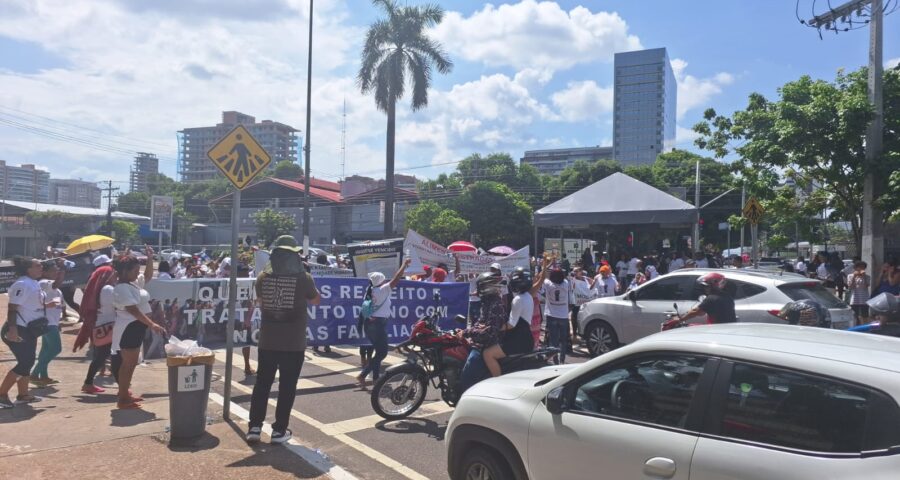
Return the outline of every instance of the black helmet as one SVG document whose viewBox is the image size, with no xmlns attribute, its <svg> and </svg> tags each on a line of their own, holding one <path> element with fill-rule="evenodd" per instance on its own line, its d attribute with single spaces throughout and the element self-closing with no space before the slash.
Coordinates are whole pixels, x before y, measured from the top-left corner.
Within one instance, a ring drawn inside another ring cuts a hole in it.
<svg viewBox="0 0 900 480">
<path fill-rule="evenodd" d="M 778 316 L 792 325 L 808 326 L 824 328 L 831 328 L 831 319 L 829 311 L 819 303 L 815 301 L 807 299 L 790 302 L 783 307 L 779 313 Z"/>
<path fill-rule="evenodd" d="M 531 288 L 533 283 L 531 273 L 522 267 L 517 267 L 510 276 L 509 285 L 511 291 L 516 294 L 528 292 Z"/>
<path fill-rule="evenodd" d="M 478 296 L 482 298 L 489 296 L 499 296 L 502 291 L 502 277 L 498 276 L 491 272 L 486 272 L 479 275 L 476 280 L 476 287 Z"/>
</svg>

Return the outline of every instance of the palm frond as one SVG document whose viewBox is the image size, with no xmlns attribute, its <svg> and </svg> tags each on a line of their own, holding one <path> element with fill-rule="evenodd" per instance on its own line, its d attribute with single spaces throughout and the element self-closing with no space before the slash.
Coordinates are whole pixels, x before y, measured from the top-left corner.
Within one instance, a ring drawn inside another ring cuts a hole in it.
<svg viewBox="0 0 900 480">
<path fill-rule="evenodd" d="M 433 26 L 441 22 L 444 16 L 445 12 L 443 8 L 436 4 L 427 4 L 425 5 L 421 5 L 417 7 L 418 15 L 422 18 L 424 26 L 428 27 Z"/>
<path fill-rule="evenodd" d="M 449 57 L 439 43 L 423 35 L 416 38 L 406 46 L 407 48 L 413 50 L 429 59 L 433 64 L 439 73 L 446 74 L 452 70 L 453 64 Z"/>
<path fill-rule="evenodd" d="M 411 107 L 414 112 L 427 106 L 428 102 L 428 90 L 430 87 L 432 78 L 431 61 L 426 57 L 414 51 L 407 51 L 408 63 L 412 75 L 411 84 L 413 94 Z"/>
</svg>

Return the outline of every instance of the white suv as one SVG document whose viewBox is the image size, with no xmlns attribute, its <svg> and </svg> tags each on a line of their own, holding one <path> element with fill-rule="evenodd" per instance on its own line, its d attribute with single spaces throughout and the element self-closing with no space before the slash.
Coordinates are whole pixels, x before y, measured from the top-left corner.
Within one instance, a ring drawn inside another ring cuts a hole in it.
<svg viewBox="0 0 900 480">
<path fill-rule="evenodd" d="M 578 332 L 585 341 L 589 352 L 594 356 L 613 350 L 623 344 L 627 344 L 658 331 L 668 315 L 677 312 L 684 314 L 697 303 L 704 290 L 695 283 L 700 276 L 712 271 L 724 274 L 735 301 L 736 312 L 739 322 L 787 324 L 776 315 L 787 302 L 804 299 L 816 300 L 829 310 L 833 328 L 844 329 L 854 326 L 854 317 L 851 309 L 839 299 L 824 288 L 819 281 L 788 273 L 783 274 L 731 269 L 681 269 L 666 275 L 658 277 L 623 295 L 595 299 L 581 307 L 578 317 Z"/>
<path fill-rule="evenodd" d="M 740 323 L 692 327 L 659 333 L 585 363 L 518 372 L 483 381 L 465 392 L 450 420 L 445 435 L 450 479 L 514 480 L 647 479 L 716 480 L 896 479 L 900 470 L 900 381 L 900 339 L 850 332 L 806 327 Z"/>
</svg>

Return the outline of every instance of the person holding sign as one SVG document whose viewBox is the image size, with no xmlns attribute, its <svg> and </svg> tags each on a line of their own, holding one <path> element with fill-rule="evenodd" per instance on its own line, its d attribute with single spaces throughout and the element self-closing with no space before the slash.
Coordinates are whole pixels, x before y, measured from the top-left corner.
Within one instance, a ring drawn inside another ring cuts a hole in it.
<svg viewBox="0 0 900 480">
<path fill-rule="evenodd" d="M 374 357 L 364 366 L 362 372 L 356 378 L 359 388 L 365 388 L 366 378 L 370 372 L 373 377 L 373 381 L 377 381 L 380 375 L 381 362 L 386 358 L 388 351 L 387 322 L 391 312 L 391 295 L 394 289 L 403 278 L 405 270 L 411 262 L 411 258 L 407 257 L 389 282 L 382 272 L 372 272 L 368 274 L 371 285 L 371 298 L 370 303 L 372 307 L 370 316 L 364 319 L 364 327 L 366 335 L 372 343 L 375 349 Z"/>
<path fill-rule="evenodd" d="M 313 279 L 299 256 L 301 250 L 295 238 L 289 235 L 283 235 L 274 240 L 268 266 L 259 276 L 255 287 L 261 313 L 261 322 L 258 343 L 258 363 L 257 378 L 251 398 L 249 429 L 246 438 L 248 442 L 259 442 L 263 422 L 266 416 L 267 404 L 276 373 L 279 373 L 279 391 L 272 431 L 271 442 L 279 445 L 291 439 L 292 432 L 287 428 L 295 399 L 297 382 L 301 371 L 307 341 L 308 305 L 319 305 L 321 298 Z"/>
</svg>

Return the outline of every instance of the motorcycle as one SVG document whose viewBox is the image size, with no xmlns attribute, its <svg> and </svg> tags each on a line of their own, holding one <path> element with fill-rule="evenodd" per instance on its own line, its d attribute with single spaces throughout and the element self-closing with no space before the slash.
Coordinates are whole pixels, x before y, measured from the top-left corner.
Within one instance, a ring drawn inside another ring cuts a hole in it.
<svg viewBox="0 0 900 480">
<path fill-rule="evenodd" d="M 389 420 L 406 418 L 417 410 L 425 399 L 429 383 L 441 392 L 441 399 L 453 408 L 463 393 L 461 386 L 461 374 L 472 347 L 466 339 L 460 335 L 460 329 L 445 331 L 439 327 L 439 309 L 435 308 L 434 312 L 418 320 L 414 325 L 408 339 L 396 346 L 395 350 L 404 353 L 407 358 L 405 362 L 389 367 L 380 377 L 373 387 L 371 394 L 371 406 L 378 415 Z M 503 373 L 542 367 L 550 364 L 549 360 L 559 351 L 554 348 L 543 348 L 527 354 L 508 356 L 500 361 Z M 454 319 L 462 325 L 466 325 L 466 317 L 458 314 Z M 440 302 L 440 295 L 435 293 L 435 301 Z"/>
<path fill-rule="evenodd" d="M 678 328 L 688 327 L 694 325 L 684 321 L 681 319 L 681 315 L 678 311 L 678 304 L 674 302 L 673 306 L 675 310 L 674 313 L 666 313 L 666 321 L 661 324 L 661 331 L 666 331 Z"/>
</svg>

